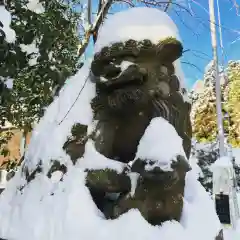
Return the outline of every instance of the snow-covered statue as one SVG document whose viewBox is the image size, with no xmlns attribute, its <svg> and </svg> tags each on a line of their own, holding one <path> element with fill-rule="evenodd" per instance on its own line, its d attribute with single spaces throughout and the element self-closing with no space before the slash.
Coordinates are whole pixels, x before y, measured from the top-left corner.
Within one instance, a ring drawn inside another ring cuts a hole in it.
<svg viewBox="0 0 240 240">
<path fill-rule="evenodd" d="M 172 37 L 164 39 L 155 44 L 149 39 L 145 39 L 141 41 L 130 39 L 126 41 L 113 43 L 109 46 L 102 48 L 100 52 L 96 53 L 91 65 L 91 79 L 96 85 L 96 96 L 92 101 L 92 108 L 94 112 L 94 119 L 98 121 L 95 132 L 92 137 L 95 143 L 96 150 L 108 158 L 127 163 L 134 160 L 136 155 L 138 145 L 147 127 L 153 118 L 158 117 L 162 117 L 174 126 L 178 133 L 182 137 L 185 151 L 188 157 L 191 145 L 191 126 L 189 118 L 190 104 L 184 101 L 183 95 L 179 80 L 175 73 L 173 62 L 179 58 L 182 54 L 182 46 L 180 42 Z M 139 204 L 138 208 L 148 221 L 153 224 L 159 224 L 164 221 L 172 219 L 180 220 L 182 208 L 182 197 L 184 189 L 184 182 L 185 174 L 180 175 L 176 170 L 167 172 L 163 170 L 154 163 L 162 159 L 147 159 L 136 159 L 133 166 L 130 171 L 139 173 L 142 179 L 138 181 L 138 196 L 136 200 Z M 121 205 L 116 208 L 118 213 L 113 213 L 114 218 L 120 214 L 135 206 L 125 197 L 124 205 L 121 197 Z M 148 203 L 149 206 L 144 206 L 143 196 L 146 188 L 155 192 L 155 197 L 151 196 Z M 184 154 L 183 156 L 179 156 L 179 163 L 182 167 L 181 170 L 184 174 L 190 169 Z M 149 161 L 153 166 L 151 171 L 144 170 L 145 165 Z M 118 192 L 124 187 L 120 185 L 120 188 L 114 190 Z M 153 211 L 154 205 L 156 210 L 160 208 L 161 210 L 157 211 Z M 94 187 L 99 184 L 99 177 Z M 162 189 L 158 188 L 160 184 L 164 187 Z M 178 188 L 175 187 L 174 183 L 178 183 Z M 106 185 L 112 187 L 110 182 Z M 151 212 L 143 209 L 151 209 Z M 126 186 L 125 181 L 121 182 Z M 156 191 L 159 192 L 157 197 Z M 164 147 L 154 143 L 160 147 Z M 164 202 L 168 203 L 168 207 Z M 174 185 L 171 189 L 171 184 Z"/>
<path fill-rule="evenodd" d="M 108 126 L 103 130 L 100 139 L 105 143 L 97 147 L 98 151 L 113 159 L 116 158 L 123 162 L 128 162 L 134 158 L 139 141 L 145 130 L 152 118 L 161 116 L 171 123 L 175 128 L 184 141 L 183 145 L 188 158 L 190 153 L 191 143 L 191 125 L 189 116 L 190 112 L 190 104 L 184 100 L 183 93 L 184 89 L 180 85 L 180 81 L 176 75 L 173 63 L 182 55 L 182 46 L 180 42 L 173 37 L 169 37 L 158 42 L 157 44 L 153 44 L 150 39 L 145 39 L 141 41 L 137 41 L 130 39 L 124 42 L 113 43 L 108 47 L 104 47 L 100 52 L 95 54 L 91 67 L 91 80 L 96 83 L 96 91 L 97 95 L 93 100 L 92 107 L 94 111 L 96 120 L 99 120 L 99 128 L 103 128 L 104 123 Z M 126 139 L 126 132 L 128 132 L 128 139 Z"/>
<path fill-rule="evenodd" d="M 178 59 L 182 54 L 182 47 L 177 28 L 167 14 L 159 10 L 144 7 L 131 9 L 110 16 L 100 30 L 95 48 L 94 59 L 89 67 L 86 63 L 77 74 L 68 81 L 58 96 L 46 111 L 45 115 L 35 129 L 21 168 L 9 182 L 7 188 L 0 196 L 0 238 L 18 240 L 73 240 L 77 239 L 106 240 L 114 239 L 119 240 L 137 239 L 142 240 L 152 239 L 171 240 L 187 239 L 212 240 L 219 234 L 220 226 L 212 201 L 197 179 L 188 162 L 190 149 L 191 129 L 189 118 L 190 105 L 187 101 L 183 83 L 183 77 Z"/>
</svg>

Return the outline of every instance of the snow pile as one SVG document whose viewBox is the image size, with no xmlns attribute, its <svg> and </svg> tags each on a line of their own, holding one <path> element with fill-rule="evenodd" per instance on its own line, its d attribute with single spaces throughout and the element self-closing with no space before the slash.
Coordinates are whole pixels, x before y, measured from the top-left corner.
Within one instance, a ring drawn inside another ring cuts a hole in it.
<svg viewBox="0 0 240 240">
<path fill-rule="evenodd" d="M 96 42 L 95 49 L 96 52 L 100 51 L 104 46 L 108 46 L 116 42 L 124 42 L 130 39 L 141 41 L 145 39 L 150 39 L 155 45 L 160 41 L 165 39 L 171 36 L 179 40 L 180 40 L 177 27 L 169 16 L 164 12 L 157 10 L 159 9 L 136 7 L 136 8 L 132 8 L 127 11 L 120 12 L 112 16 L 106 20 L 102 28 L 100 28 L 98 37 L 100 40 Z"/>
<path fill-rule="evenodd" d="M 156 166 L 160 167 L 162 170 L 171 171 L 172 160 L 176 160 L 176 156 L 179 155 L 186 156 L 182 146 L 182 139 L 177 133 L 174 127 L 167 121 L 160 117 L 153 118 L 146 130 L 140 141 L 136 155 L 136 159 L 150 160 L 156 163 L 151 167 L 153 168 Z"/>
<path fill-rule="evenodd" d="M 88 140 L 87 144 L 86 142 L 84 158 L 82 159 L 81 160 L 80 166 L 86 169 L 104 169 L 109 168 L 107 169 L 112 169 L 120 173 L 121 172 L 122 172 L 124 165 L 121 163 L 107 158 L 102 155 L 95 150 L 94 144 L 92 140 Z"/>
<path fill-rule="evenodd" d="M 169 16 L 164 12 L 154 8 L 135 7 L 124 11 L 120 12 L 112 16 L 105 20 L 104 25 L 100 29 L 98 35 L 98 39 L 95 45 L 95 52 L 99 52 L 103 47 L 108 46 L 116 42 L 123 42 L 132 39 L 137 41 L 141 41 L 147 39 L 151 40 L 152 43 L 156 44 L 165 39 L 169 37 L 173 37 L 181 41 L 178 30 L 175 24 Z M 184 87 L 184 75 L 182 70 L 180 60 L 175 60 L 174 65 L 177 76 L 180 80 L 181 87 Z M 185 94 L 184 96 L 187 102 L 189 100 Z"/>
<path fill-rule="evenodd" d="M 194 156 L 190 156 L 189 162 L 193 172 L 194 172 L 197 177 L 203 177 L 203 173 L 201 168 L 199 167 L 198 163 L 198 159 Z"/>
<path fill-rule="evenodd" d="M 32 40 L 34 41 L 32 43 L 27 45 L 25 44 L 21 44 L 19 45 L 22 51 L 22 52 L 26 52 L 26 54 L 30 57 L 29 61 L 29 65 L 32 66 L 36 65 L 37 64 L 37 60 L 40 55 L 39 50 L 38 46 L 37 48 L 37 44 L 36 40 Z"/>
<path fill-rule="evenodd" d="M 240 227 L 239 228 L 238 226 L 236 231 L 233 231 L 231 228 L 227 229 L 224 230 L 224 240 L 226 239 L 227 240 L 239 240 L 240 238 L 240 230 L 239 232 Z"/>
<path fill-rule="evenodd" d="M 13 87 L 13 79 L 11 78 L 5 78 L 4 84 L 5 82 L 5 84 L 8 89 L 12 89 Z M 4 79 L 4 78 L 1 78 L 0 76 L 0 79 Z"/>
<path fill-rule="evenodd" d="M 15 42 L 16 36 L 15 32 L 14 30 L 10 28 L 11 20 L 11 15 L 6 9 L 4 6 L 0 6 L 0 21 L 3 25 L 2 29 L 4 32 L 6 36 L 5 40 L 10 43 L 11 43 Z M 1 27 L 1 23 L 0 25 Z"/>
<path fill-rule="evenodd" d="M 166 222 L 161 226 L 154 227 L 150 225 L 143 219 L 138 211 L 134 209 L 123 215 L 118 219 L 111 221 L 104 220 L 101 214 L 93 203 L 91 199 L 88 191 L 84 184 L 84 173 L 80 167 L 70 169 L 64 178 L 63 182 L 57 182 L 52 180 L 41 174 L 30 184 L 24 189 L 23 194 L 13 191 L 21 178 L 19 175 L 12 180 L 8 187 L 8 191 L 4 192 L 1 198 L 0 218 L 1 222 L 0 230 L 0 236 L 10 239 L 43 240 L 71 240 L 84 239 L 99 240 L 114 239 L 119 240 L 136 238 L 140 240 L 154 239 L 169 240 L 180 240 L 178 239 L 190 240 L 194 239 L 199 240 L 213 240 L 220 227 L 212 202 L 207 194 L 200 184 L 194 177 L 191 172 L 187 173 L 184 201 L 184 206 L 182 218 L 180 223 L 173 221 Z"/>
<path fill-rule="evenodd" d="M 191 171 L 187 173 L 185 180 L 184 205 L 182 216 L 181 223 L 188 231 L 189 229 L 188 235 L 189 239 L 201 240 L 204 239 L 215 239 L 216 233 L 218 229 L 219 232 L 220 227 L 220 223 L 217 215 L 216 214 L 214 204 L 211 198 L 204 188 L 197 179 L 197 177 L 194 171 Z M 180 236 L 179 239 L 183 239 Z"/>
<path fill-rule="evenodd" d="M 48 169 L 50 159 L 57 159 L 61 163 L 69 165 L 72 165 L 69 155 L 66 154 L 62 147 L 70 133 L 72 126 L 76 123 L 80 123 L 84 125 L 89 125 L 89 127 L 93 127 L 92 119 L 93 115 L 90 103 L 95 94 L 95 86 L 89 79 L 89 65 L 84 65 L 76 75 L 69 79 L 68 83 L 61 89 L 60 94 L 51 105 L 47 109 L 43 118 L 35 129 L 33 133 L 25 159 L 26 163 L 30 170 L 35 168 L 41 158 L 44 169 Z"/>
<path fill-rule="evenodd" d="M 76 240 L 80 239 L 103 240 L 128 240 L 132 239 L 145 240 L 177 240 L 181 239 L 188 240 L 213 240 L 220 229 L 220 225 L 210 198 L 198 181 L 193 171 L 187 172 L 184 199 L 184 207 L 181 222 L 167 221 L 161 226 L 151 226 L 143 218 L 138 210 L 133 209 L 115 220 L 106 220 L 93 202 L 88 189 L 85 185 L 85 169 L 90 167 L 96 169 L 109 168 L 121 171 L 123 167 L 121 163 L 108 159 L 96 152 L 92 141 L 88 141 L 85 147 L 86 153 L 74 166 L 69 156 L 61 149 L 71 131 L 72 126 L 77 122 L 88 126 L 88 133 L 94 129 L 93 115 L 90 103 L 95 94 L 95 85 L 89 79 L 89 66 L 85 64 L 75 76 L 71 78 L 61 91 L 59 95 L 48 108 L 43 118 L 34 130 L 30 145 L 25 157 L 24 167 L 27 167 L 31 173 L 41 161 L 43 169 L 31 182 L 27 183 L 23 171 L 17 172 L 14 178 L 10 180 L 6 189 L 0 196 L 0 238 L 16 240 Z M 152 122 L 141 141 L 137 152 L 138 156 L 152 157 L 166 161 L 180 152 L 182 153 L 181 140 L 167 123 L 160 118 L 156 118 Z M 166 33 L 171 34 L 176 30 L 170 19 L 166 21 L 166 14 L 155 9 L 144 8 L 138 10 L 139 16 L 133 16 L 134 10 L 129 10 L 124 13 L 119 13 L 123 24 L 115 22 L 114 26 L 121 29 L 128 24 L 128 32 L 134 22 L 140 21 L 138 29 L 142 32 L 141 26 L 152 26 L 155 21 L 152 15 L 162 23 L 162 29 L 156 27 L 158 35 L 155 39 L 161 39 L 161 33 L 166 36 L 163 30 L 169 28 Z M 67 166 L 67 173 L 63 175 L 59 171 L 54 173 L 50 179 L 46 176 L 52 160 L 57 160 Z M 114 22 L 120 18 L 115 16 L 109 17 L 108 22 Z M 108 32 L 116 36 L 111 29 L 106 30 L 102 27 L 101 34 Z M 99 48 L 108 42 L 103 39 L 103 44 L 98 43 Z M 147 21 L 147 15 L 154 22 Z M 125 38 L 126 33 L 121 32 Z M 145 38 L 151 37 L 145 34 Z M 110 27 L 106 23 L 106 28 Z M 102 34 L 99 39 L 103 38 Z M 146 23 L 142 19 L 146 19 Z"/>
<path fill-rule="evenodd" d="M 45 10 L 42 4 L 39 0 L 28 0 L 28 2 L 26 6 L 27 9 L 34 12 L 38 14 L 44 13 L 45 11 Z"/>
<path fill-rule="evenodd" d="M 224 156 L 219 158 L 213 163 L 215 164 L 212 164 L 212 168 L 219 167 L 232 167 L 232 161 L 230 157 L 228 156 Z"/>
</svg>

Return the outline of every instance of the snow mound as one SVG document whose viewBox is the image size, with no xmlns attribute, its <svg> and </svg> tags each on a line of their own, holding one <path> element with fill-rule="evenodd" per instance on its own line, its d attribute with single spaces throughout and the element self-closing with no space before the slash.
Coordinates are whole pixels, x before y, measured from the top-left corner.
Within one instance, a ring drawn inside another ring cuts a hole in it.
<svg viewBox="0 0 240 240">
<path fill-rule="evenodd" d="M 34 13 L 40 14 L 45 12 L 45 10 L 41 2 L 38 1 L 40 0 L 28 0 L 28 3 L 26 4 L 26 8 L 31 11 L 36 12 Z"/>
<path fill-rule="evenodd" d="M 47 171 L 49 168 L 49 161 L 52 159 L 56 159 L 61 163 L 68 165 L 72 165 L 69 155 L 66 154 L 62 147 L 70 133 L 72 126 L 76 123 L 80 123 L 84 125 L 92 126 L 92 117 L 93 115 L 90 103 L 95 94 L 95 86 L 89 79 L 89 65 L 85 64 L 77 74 L 70 79 L 60 92 L 60 94 L 47 109 L 44 116 L 34 130 L 28 149 L 25 156 L 25 164 L 30 170 L 34 169 L 40 160 L 42 161 L 43 169 Z"/>
<path fill-rule="evenodd" d="M 125 41 L 132 39 L 137 41 L 141 41 L 145 39 L 148 39 L 152 41 L 152 43 L 156 44 L 160 41 L 165 39 L 169 37 L 174 37 L 179 40 L 180 40 L 177 27 L 172 20 L 166 13 L 155 8 L 136 7 L 128 10 L 117 13 L 107 19 L 104 24 L 99 31 L 98 40 L 95 45 L 95 52 L 100 51 L 102 47 L 108 46 L 116 42 Z"/>
<path fill-rule="evenodd" d="M 10 28 L 11 20 L 11 15 L 6 9 L 4 6 L 0 6 L 0 23 L 1 21 L 3 25 L 2 30 L 5 32 L 6 36 L 5 40 L 10 43 L 11 43 L 15 42 L 16 36 L 15 32 L 14 30 Z"/>
<path fill-rule="evenodd" d="M 182 216 L 181 223 L 184 227 L 189 230 L 188 235 L 189 239 L 201 240 L 204 239 L 215 239 L 215 238 L 221 227 L 220 222 L 216 213 L 214 203 L 209 195 L 204 188 L 197 179 L 196 173 L 193 170 L 187 173 L 185 180 L 184 205 Z"/>
<path fill-rule="evenodd" d="M 174 127 L 167 121 L 160 117 L 152 119 L 150 123 L 140 141 L 136 155 L 136 159 L 140 159 L 144 160 L 148 159 L 156 163 L 151 167 L 159 166 L 162 170 L 171 171 L 171 166 L 172 162 L 176 157 L 177 155 L 181 155 L 186 157 L 183 148 L 182 143 L 182 139 L 177 133 Z"/>
<path fill-rule="evenodd" d="M 219 167 L 232 167 L 232 162 L 231 157 L 227 156 L 224 156 L 219 158 L 212 164 L 211 168 L 212 166 L 212 168 Z"/>
<path fill-rule="evenodd" d="M 19 175 L 11 181 L 7 191 L 3 192 L 0 202 L 0 237 L 9 239 L 20 240 L 24 239 L 29 240 L 73 240 L 78 239 L 105 240 L 109 239 L 124 240 L 128 240 L 136 238 L 140 240 L 154 239 L 169 240 L 180 240 L 178 239 L 190 240 L 194 239 L 199 240 L 213 240 L 216 234 L 220 228 L 220 224 L 214 210 L 213 202 L 191 172 L 187 173 L 184 200 L 184 207 L 181 222 L 171 221 L 167 221 L 161 226 L 151 226 L 144 220 L 138 210 L 133 209 L 116 220 L 105 220 L 92 201 L 89 193 L 84 184 L 84 172 L 79 168 L 75 167 L 68 171 L 63 181 L 57 183 L 43 175 L 40 175 L 27 186 L 23 193 L 13 191 L 21 178 Z"/>
</svg>

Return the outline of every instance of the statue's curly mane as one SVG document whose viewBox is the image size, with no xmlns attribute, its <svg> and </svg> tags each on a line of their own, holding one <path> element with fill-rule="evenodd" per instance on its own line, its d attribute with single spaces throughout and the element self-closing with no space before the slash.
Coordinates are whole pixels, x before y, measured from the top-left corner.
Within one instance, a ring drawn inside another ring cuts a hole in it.
<svg viewBox="0 0 240 240">
<path fill-rule="evenodd" d="M 136 131 L 143 132 L 138 128 L 144 128 L 152 118 L 161 116 L 167 120 L 174 126 L 178 133 L 183 139 L 186 153 L 189 157 L 191 137 L 191 126 L 189 118 L 190 104 L 184 101 L 183 96 L 184 89 L 181 89 L 179 81 L 175 73 L 173 62 L 182 55 L 182 44 L 174 38 L 170 38 L 155 45 L 149 40 L 144 40 L 139 42 L 134 40 L 129 40 L 124 43 L 122 42 L 112 44 L 111 46 L 105 47 L 100 52 L 95 54 L 91 67 L 91 81 L 96 82 L 96 96 L 92 101 L 92 107 L 97 120 L 107 119 L 108 123 L 115 121 L 113 125 L 121 126 L 123 129 L 129 126 L 123 126 L 122 121 L 128 121 L 128 119 L 135 119 L 140 122 L 139 114 L 144 114 L 148 116 L 140 127 L 140 124 Z M 128 63 L 126 67 L 121 66 L 122 62 Z M 134 135 L 134 125 L 132 129 Z"/>
</svg>

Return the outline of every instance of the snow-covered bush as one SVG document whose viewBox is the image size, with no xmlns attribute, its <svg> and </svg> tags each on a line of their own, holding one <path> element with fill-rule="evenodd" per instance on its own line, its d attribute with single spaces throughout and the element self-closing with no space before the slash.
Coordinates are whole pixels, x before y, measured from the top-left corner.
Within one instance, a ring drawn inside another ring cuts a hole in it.
<svg viewBox="0 0 240 240">
<path fill-rule="evenodd" d="M 0 55 L 0 77 L 1 83 L 0 105 L 1 119 L 8 121 L 17 127 L 26 131 L 30 131 L 34 123 L 38 121 L 43 114 L 45 107 L 49 105 L 53 99 L 55 91 L 61 87 L 69 76 L 75 74 L 78 67 L 78 63 L 77 50 L 79 42 L 79 37 L 77 31 L 77 27 L 80 20 L 80 14 L 75 11 L 70 4 L 65 1 L 59 0 L 48 1 L 28 0 L 17 0 L 15 1 L 4 1 L 6 6 L 0 6 L 0 23 L 4 24 L 1 28 Z"/>
</svg>

